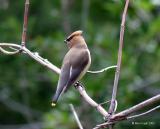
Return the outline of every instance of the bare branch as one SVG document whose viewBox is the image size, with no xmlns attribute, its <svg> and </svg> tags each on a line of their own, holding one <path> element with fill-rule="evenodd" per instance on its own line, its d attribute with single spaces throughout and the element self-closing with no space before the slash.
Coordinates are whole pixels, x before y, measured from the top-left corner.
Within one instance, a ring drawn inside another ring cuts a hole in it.
<svg viewBox="0 0 160 129">
<path fill-rule="evenodd" d="M 85 87 L 81 85 L 83 84 L 77 83 L 76 84 L 76 88 L 77 88 L 79 92 L 83 97 L 86 101 L 87 102 L 93 107 L 95 107 L 103 116 L 107 118 L 108 116 L 109 118 L 109 115 L 107 111 L 99 104 L 98 104 L 93 100 L 92 100 L 88 94 L 86 92 L 84 88 Z"/>
<path fill-rule="evenodd" d="M 134 106 L 119 113 L 118 113 L 111 118 L 114 119 L 117 117 L 117 116 L 123 118 L 121 117 L 125 117 L 125 118 L 131 114 L 136 112 L 144 108 L 145 107 L 152 105 L 152 104 L 160 101 L 160 94 L 159 94 L 155 96 L 140 103 Z"/>
<path fill-rule="evenodd" d="M 129 0 L 126 0 L 126 2 L 124 10 L 122 17 L 121 27 L 120 34 L 119 46 L 118 55 L 117 67 L 116 69 L 114 83 L 112 94 L 111 104 L 109 109 L 109 113 L 112 114 L 114 112 L 115 108 L 115 103 L 117 91 L 118 84 L 120 72 L 121 62 L 122 55 L 123 41 L 124 33 L 125 23 L 126 15 L 129 3 Z"/>
<path fill-rule="evenodd" d="M 26 52 L 27 54 L 38 62 L 42 65 L 48 68 L 52 71 L 58 73 L 56 74 L 60 74 L 60 69 L 56 66 L 51 63 L 46 59 L 45 59 L 40 56 L 39 56 L 38 52 L 33 53 L 25 47 L 22 47 L 22 50 Z"/>
<path fill-rule="evenodd" d="M 75 110 L 73 104 L 69 104 L 70 107 L 72 112 L 74 115 L 74 116 L 79 128 L 82 129 L 83 129 L 82 125 Z"/>
<path fill-rule="evenodd" d="M 8 55 L 13 55 L 19 53 L 19 50 L 11 51 L 13 52 L 9 51 L 8 51 L 4 49 L 1 47 L 0 46 L 0 51 L 5 54 Z"/>
<path fill-rule="evenodd" d="M 17 51 L 15 50 L 19 50 L 17 49 L 12 47 L 8 47 L 11 49 Z"/>
<path fill-rule="evenodd" d="M 38 52 L 36 52 L 34 53 L 29 50 L 24 46 L 19 45 L 15 44 L 5 43 L 0 43 L 0 46 L 3 47 L 12 47 L 22 50 L 24 52 L 32 58 L 42 65 L 46 67 L 52 71 L 58 74 L 60 74 L 61 71 L 60 70 L 57 66 L 54 65 L 46 59 L 45 59 L 40 56 L 39 56 Z M 100 105 L 96 103 L 93 99 L 92 100 L 86 92 L 82 85 L 80 83 L 76 83 L 76 88 L 77 88 L 79 92 L 86 101 L 88 103 L 92 106 L 96 108 L 104 117 L 108 117 L 109 115 L 107 111 Z"/>
<path fill-rule="evenodd" d="M 54 72 L 57 72 L 55 73 L 60 74 L 60 69 L 51 63 L 46 59 L 43 58 L 39 56 L 38 52 L 36 52 L 34 53 L 27 49 L 27 48 L 20 45 L 15 44 L 11 43 L 0 43 L 0 46 L 8 47 L 6 46 L 11 47 L 17 48 L 23 51 L 27 54 L 32 58 L 34 59 L 41 64 L 45 66 Z"/>
<path fill-rule="evenodd" d="M 130 108 L 120 112 L 116 114 L 111 116 L 109 119 L 111 121 L 108 121 L 99 125 L 98 125 L 93 129 L 98 129 L 102 128 L 107 127 L 112 124 L 121 121 L 133 118 L 140 116 L 145 115 L 159 108 L 160 108 L 160 105 L 146 112 L 139 114 L 140 115 L 128 116 L 131 115 L 133 113 L 135 113 L 140 110 L 144 108 L 152 105 L 152 104 L 160 102 L 160 94 L 159 94 L 155 96 L 140 103 Z"/>
<path fill-rule="evenodd" d="M 14 43 L 0 43 L 0 46 L 3 47 L 9 47 L 10 48 L 11 47 L 16 49 L 20 49 L 21 47 L 22 46 Z"/>
<path fill-rule="evenodd" d="M 89 73 L 101 73 L 113 68 L 116 68 L 118 66 L 114 65 L 112 66 L 111 66 L 104 68 L 100 70 L 94 71 L 86 71 Z"/>
<path fill-rule="evenodd" d="M 142 113 L 135 115 L 127 117 L 127 119 L 131 119 L 145 115 L 149 113 L 158 109 L 159 107 L 160 109 L 160 105 L 159 105 L 155 107 L 143 113 Z"/>
<path fill-rule="evenodd" d="M 29 0 L 26 0 L 25 5 L 24 18 L 23 28 L 22 37 L 21 45 L 24 46 L 25 46 L 26 42 L 27 28 L 28 23 L 28 19 L 29 5 Z"/>
</svg>

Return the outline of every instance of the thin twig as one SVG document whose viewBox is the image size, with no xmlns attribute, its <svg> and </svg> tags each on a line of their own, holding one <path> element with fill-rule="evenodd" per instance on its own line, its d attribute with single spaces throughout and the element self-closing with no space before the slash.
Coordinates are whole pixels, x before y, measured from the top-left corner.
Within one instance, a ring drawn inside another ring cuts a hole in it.
<svg viewBox="0 0 160 129">
<path fill-rule="evenodd" d="M 13 55 L 19 53 L 19 50 L 11 51 L 13 52 L 9 51 L 8 51 L 4 49 L 1 47 L 0 46 L 0 51 L 5 54 L 8 55 Z"/>
<path fill-rule="evenodd" d="M 89 73 L 95 73 L 95 74 L 104 72 L 110 69 L 115 68 L 118 66 L 114 65 L 112 66 L 111 66 L 104 68 L 100 70 L 94 71 L 86 71 Z"/>
<path fill-rule="evenodd" d="M 131 119 L 145 115 L 149 113 L 158 109 L 159 107 L 160 109 L 160 105 L 159 105 L 155 107 L 143 113 L 142 113 L 135 115 L 127 117 L 127 119 Z"/>
<path fill-rule="evenodd" d="M 29 0 L 26 0 L 25 5 L 24 18 L 23 28 L 22 37 L 21 45 L 24 46 L 25 46 L 26 42 L 27 31 L 28 19 L 29 5 Z"/>
<path fill-rule="evenodd" d="M 8 47 L 11 49 L 15 51 L 19 49 L 17 49 L 12 47 Z"/>
<path fill-rule="evenodd" d="M 83 127 L 76 112 L 74 108 L 73 104 L 69 104 L 69 105 L 74 116 L 79 128 L 82 129 L 83 129 Z"/>
<path fill-rule="evenodd" d="M 117 67 L 116 69 L 114 82 L 112 94 L 111 105 L 110 103 L 109 113 L 112 114 L 114 112 L 115 108 L 115 103 L 117 92 L 118 83 L 119 79 L 120 72 L 121 62 L 122 56 L 123 40 L 124 34 L 125 22 L 127 10 L 128 8 L 129 0 L 126 0 L 124 11 L 122 17 L 121 27 L 120 34 L 119 46 L 118 55 Z"/>
<path fill-rule="evenodd" d="M 10 48 L 11 47 L 16 49 L 20 49 L 21 47 L 22 46 L 15 43 L 0 43 L 1 48 L 2 47 L 6 47 Z"/>
</svg>

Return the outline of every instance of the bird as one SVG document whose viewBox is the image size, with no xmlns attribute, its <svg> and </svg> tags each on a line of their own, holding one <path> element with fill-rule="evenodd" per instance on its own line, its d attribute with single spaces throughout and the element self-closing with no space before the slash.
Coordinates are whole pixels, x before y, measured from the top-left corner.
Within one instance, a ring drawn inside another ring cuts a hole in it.
<svg viewBox="0 0 160 129">
<path fill-rule="evenodd" d="M 82 33 L 81 29 L 70 34 L 64 41 L 67 45 L 69 49 L 64 58 L 62 64 L 61 68 L 61 72 L 59 78 L 56 91 L 54 96 L 53 96 L 51 105 L 54 106 L 55 106 L 58 100 L 62 93 L 66 92 L 71 85 L 73 85 L 81 79 L 85 74 L 88 70 L 91 64 L 91 59 L 90 52 L 88 48 L 84 38 L 82 35 Z"/>
</svg>

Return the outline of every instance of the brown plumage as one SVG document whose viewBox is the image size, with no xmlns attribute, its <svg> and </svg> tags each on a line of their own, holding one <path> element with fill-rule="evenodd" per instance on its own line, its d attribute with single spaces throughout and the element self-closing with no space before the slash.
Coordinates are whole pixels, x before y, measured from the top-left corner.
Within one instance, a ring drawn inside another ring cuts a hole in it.
<svg viewBox="0 0 160 129">
<path fill-rule="evenodd" d="M 91 63 L 91 60 L 90 53 L 84 39 L 82 35 L 82 31 L 76 31 L 66 38 L 65 42 L 69 48 L 69 50 L 65 56 L 63 60 L 62 66 L 61 69 L 61 74 L 60 74 L 58 83 L 57 87 L 56 92 L 52 100 L 52 105 L 54 106 L 58 100 L 59 96 L 65 91 L 72 85 L 81 79 L 83 76 L 87 71 Z"/>
</svg>

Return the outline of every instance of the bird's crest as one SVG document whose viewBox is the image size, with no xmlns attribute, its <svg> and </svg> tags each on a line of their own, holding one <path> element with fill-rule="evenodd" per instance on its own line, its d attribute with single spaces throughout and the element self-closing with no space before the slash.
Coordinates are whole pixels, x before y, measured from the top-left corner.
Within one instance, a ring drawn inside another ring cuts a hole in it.
<svg viewBox="0 0 160 129">
<path fill-rule="evenodd" d="M 83 31 L 79 30 L 74 32 L 66 38 L 66 41 L 69 41 L 75 36 L 81 35 Z"/>
</svg>

